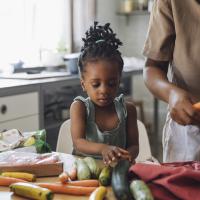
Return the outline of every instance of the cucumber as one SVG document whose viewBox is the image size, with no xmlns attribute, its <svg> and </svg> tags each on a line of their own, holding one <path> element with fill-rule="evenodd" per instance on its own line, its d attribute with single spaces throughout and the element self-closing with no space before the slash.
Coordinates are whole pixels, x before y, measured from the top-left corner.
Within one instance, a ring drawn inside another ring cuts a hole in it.
<svg viewBox="0 0 200 200">
<path fill-rule="evenodd" d="M 90 170 L 92 178 L 97 179 L 99 178 L 100 170 L 101 172 L 100 168 L 97 163 L 95 159 L 91 157 L 85 157 L 84 160 L 88 166 Z"/>
<path fill-rule="evenodd" d="M 136 200 L 152 200 L 154 199 L 152 194 L 150 190 L 144 181 L 140 180 L 133 180 L 130 185 L 130 190 L 132 194 L 135 199 Z"/>
<path fill-rule="evenodd" d="M 80 158 L 79 157 L 76 161 L 77 172 L 77 176 L 78 180 L 84 180 L 91 179 L 91 174 L 90 170 L 88 166 L 84 160 Z"/>
<path fill-rule="evenodd" d="M 112 168 L 109 166 L 107 166 L 103 168 L 99 176 L 99 181 L 101 185 L 106 186 L 110 185 L 111 181 L 112 172 Z"/>
<path fill-rule="evenodd" d="M 132 197 L 129 186 L 128 175 L 128 170 L 130 166 L 130 162 L 127 160 L 120 160 L 117 164 L 113 169 L 111 184 L 112 182 L 112 188 L 117 199 L 120 200 L 131 200 L 132 198 Z"/>
</svg>

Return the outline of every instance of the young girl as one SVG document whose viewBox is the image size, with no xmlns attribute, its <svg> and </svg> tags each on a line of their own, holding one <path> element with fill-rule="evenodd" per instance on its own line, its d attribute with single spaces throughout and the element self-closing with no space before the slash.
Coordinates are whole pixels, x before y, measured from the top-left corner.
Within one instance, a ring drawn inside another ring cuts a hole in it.
<svg viewBox="0 0 200 200">
<path fill-rule="evenodd" d="M 119 88 L 123 65 L 121 54 L 118 50 L 118 46 L 122 44 L 120 40 L 116 38 L 116 34 L 111 30 L 109 22 L 103 26 L 98 25 L 98 22 L 94 22 L 94 26 L 89 29 L 86 33 L 86 38 L 82 38 L 84 42 L 79 59 L 79 66 L 81 86 L 88 96 L 88 98 L 76 97 L 70 108 L 71 127 L 71 131 L 74 148 L 73 154 L 79 155 L 90 156 L 97 158 L 102 158 L 105 164 L 109 164 L 113 161 L 116 162 L 120 159 L 125 159 L 134 160 L 138 154 L 138 134 L 136 108 L 132 103 L 125 103 L 124 100 L 123 95 L 116 97 Z"/>
</svg>

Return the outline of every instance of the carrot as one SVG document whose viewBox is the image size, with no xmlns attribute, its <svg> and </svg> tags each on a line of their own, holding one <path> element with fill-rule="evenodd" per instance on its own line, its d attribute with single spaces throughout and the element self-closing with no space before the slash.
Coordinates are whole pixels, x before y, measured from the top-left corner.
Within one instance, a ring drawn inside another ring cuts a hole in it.
<svg viewBox="0 0 200 200">
<path fill-rule="evenodd" d="M 71 180 L 67 172 L 63 172 L 59 175 L 59 179 L 61 183 L 65 183 Z"/>
<path fill-rule="evenodd" d="M 65 184 L 68 185 L 77 186 L 90 187 L 98 187 L 99 185 L 99 181 L 94 179 L 87 179 L 89 180 L 84 180 L 70 181 Z"/>
<path fill-rule="evenodd" d="M 76 180 L 77 178 L 77 171 L 76 167 L 73 167 L 68 173 L 69 176 L 71 180 Z"/>
<path fill-rule="evenodd" d="M 73 195 L 78 195 L 76 196 L 83 195 L 89 195 L 98 187 L 90 187 L 74 186 L 66 184 L 64 185 L 65 184 L 55 183 L 37 183 L 38 186 L 49 189 L 53 192 L 55 193 L 59 193 Z"/>
<path fill-rule="evenodd" d="M 0 176 L 0 186 L 8 186 L 12 184 L 12 183 L 23 182 L 28 182 L 26 181 L 18 178 L 8 177 Z"/>
<path fill-rule="evenodd" d="M 200 102 L 193 104 L 193 108 L 198 109 L 196 110 L 200 110 Z"/>
</svg>

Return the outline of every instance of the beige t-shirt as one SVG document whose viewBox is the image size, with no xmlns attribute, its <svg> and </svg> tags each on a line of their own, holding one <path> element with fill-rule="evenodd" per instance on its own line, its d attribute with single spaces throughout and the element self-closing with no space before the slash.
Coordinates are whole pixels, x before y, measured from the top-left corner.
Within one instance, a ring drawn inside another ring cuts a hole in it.
<svg viewBox="0 0 200 200">
<path fill-rule="evenodd" d="M 145 56 L 154 60 L 163 61 L 170 61 L 171 64 L 172 78 L 173 83 L 184 89 L 188 91 L 192 94 L 197 97 L 198 102 L 200 99 L 200 2 L 197 0 L 154 0 L 154 4 L 150 19 L 149 29 L 143 52 Z"/>
</svg>

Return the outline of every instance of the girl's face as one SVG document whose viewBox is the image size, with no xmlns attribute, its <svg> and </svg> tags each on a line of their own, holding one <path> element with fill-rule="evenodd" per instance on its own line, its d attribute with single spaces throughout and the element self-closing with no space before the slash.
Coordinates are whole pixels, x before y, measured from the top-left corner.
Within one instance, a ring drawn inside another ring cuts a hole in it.
<svg viewBox="0 0 200 200">
<path fill-rule="evenodd" d="M 102 107 L 110 105 L 113 101 L 117 94 L 120 82 L 120 76 L 121 78 L 119 67 L 116 63 L 104 60 L 98 60 L 100 61 L 92 62 L 88 62 L 85 67 L 82 76 L 81 80 L 81 84 L 83 89 L 94 103 L 99 106 Z"/>
</svg>

